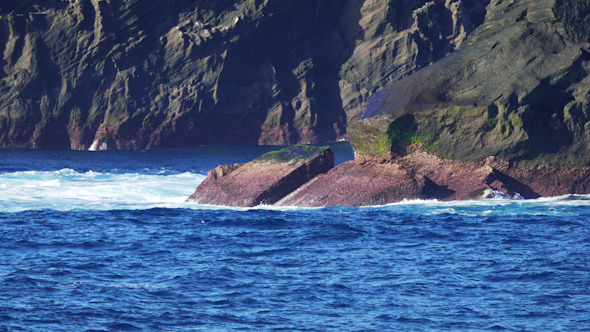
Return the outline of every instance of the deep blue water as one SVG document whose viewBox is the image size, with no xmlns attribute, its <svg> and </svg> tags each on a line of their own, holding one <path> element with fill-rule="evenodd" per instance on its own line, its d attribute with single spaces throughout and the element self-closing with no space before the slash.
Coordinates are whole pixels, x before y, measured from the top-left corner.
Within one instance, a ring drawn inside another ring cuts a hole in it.
<svg viewBox="0 0 590 332">
<path fill-rule="evenodd" d="M 590 329 L 590 196 L 572 196 L 528 201 L 480 200 L 461 202 L 412 201 L 378 207 L 309 209 L 260 207 L 249 209 L 229 209 L 184 202 L 209 169 L 220 163 L 247 161 L 272 148 L 266 147 L 227 147 L 135 152 L 76 152 L 0 151 L 0 331 L 99 331 L 138 330 L 173 331 L 198 330 L 519 330 L 579 330 Z M 349 147 L 343 144 L 336 145 L 338 163 L 352 157 Z"/>
</svg>

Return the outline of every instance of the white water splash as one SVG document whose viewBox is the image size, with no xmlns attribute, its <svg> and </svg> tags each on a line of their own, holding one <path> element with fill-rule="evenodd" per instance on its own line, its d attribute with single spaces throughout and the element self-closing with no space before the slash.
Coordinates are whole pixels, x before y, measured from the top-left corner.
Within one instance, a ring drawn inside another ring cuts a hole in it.
<svg viewBox="0 0 590 332">
<path fill-rule="evenodd" d="M 272 210 L 281 211 L 304 210 L 315 210 L 320 208 L 280 207 L 263 205 L 245 208 L 204 205 L 185 201 L 205 178 L 204 174 L 190 173 L 172 174 L 145 169 L 146 173 L 124 173 L 78 172 L 69 168 L 56 171 L 27 171 L 0 174 L 0 213 L 36 210 L 57 210 L 61 211 L 76 210 L 140 210 L 154 208 L 180 208 L 213 210 L 226 209 L 242 211 L 253 210 Z M 521 200 L 498 198 L 461 201 L 409 200 L 391 204 L 363 208 L 376 209 L 395 212 L 426 215 L 455 214 L 470 216 L 476 215 L 480 216 L 521 214 L 536 215 L 569 215 L 572 207 L 590 207 L 590 195 L 568 195 L 564 196 L 529 200 Z"/>
<path fill-rule="evenodd" d="M 49 209 L 54 210 L 104 210 L 127 209 L 143 209 L 161 207 L 183 207 L 190 204 L 184 202 L 194 191 L 197 186 L 204 180 L 205 176 L 201 174 L 187 173 L 169 175 L 155 174 L 127 173 L 120 174 L 112 173 L 102 173 L 90 171 L 82 173 L 71 169 L 63 169 L 58 171 L 29 171 L 0 174 L 0 212 L 14 212 Z"/>
<path fill-rule="evenodd" d="M 107 144 L 106 142 L 102 142 L 102 143 L 97 139 L 93 141 L 93 142 L 89 148 L 88 151 L 104 151 L 108 149 Z"/>
<path fill-rule="evenodd" d="M 510 215 L 514 216 L 523 215 L 556 216 L 575 216 L 577 212 L 572 212 L 572 208 L 590 208 L 590 195 L 565 195 L 563 196 L 549 197 L 534 199 L 523 199 L 519 197 L 504 197 L 486 198 L 470 200 L 452 201 L 424 200 L 417 199 L 407 200 L 391 204 L 368 207 L 392 211 L 414 214 L 427 215 L 439 215 L 443 214 L 469 216 L 481 216 Z"/>
</svg>

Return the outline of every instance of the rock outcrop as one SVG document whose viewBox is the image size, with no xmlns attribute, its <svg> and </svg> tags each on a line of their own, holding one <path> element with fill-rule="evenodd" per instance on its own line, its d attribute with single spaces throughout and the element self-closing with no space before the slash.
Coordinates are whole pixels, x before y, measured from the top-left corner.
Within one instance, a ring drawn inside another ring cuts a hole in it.
<svg viewBox="0 0 590 332">
<path fill-rule="evenodd" d="M 166 1 L 104 0 L 39 1 L 21 0 L 5 2 L 0 8 L 0 147 L 79 149 L 138 149 L 162 147 L 183 147 L 207 144 L 286 144 L 332 140 L 345 134 L 348 119 L 362 112 L 364 102 L 381 87 L 432 63 L 460 47 L 469 33 L 482 23 L 489 0 L 351 0 L 335 1 L 313 0 L 228 0 L 170 0 Z"/>
<path fill-rule="evenodd" d="M 334 167 L 334 154 L 328 147 L 320 147 L 301 145 L 295 145 L 278 151 L 270 152 L 251 162 L 244 164 L 222 165 L 210 171 L 207 178 L 199 185 L 194 194 L 189 197 L 188 201 L 192 201 L 202 204 L 208 204 L 249 207 L 264 204 L 270 205 L 275 203 L 321 173 L 325 173 Z"/>
<path fill-rule="evenodd" d="M 355 153 L 355 161 L 345 167 L 358 178 L 385 168 L 394 169 L 415 186 L 406 186 L 402 180 L 392 181 L 390 176 L 371 176 L 366 189 L 348 190 L 343 182 L 353 183 L 344 170 L 336 168 L 285 199 L 280 203 L 322 205 L 341 204 L 346 205 L 379 204 L 400 199 L 396 190 L 406 191 L 405 198 L 469 199 L 492 193 L 509 197 L 535 198 L 539 197 L 590 193 L 590 36 L 587 14 L 590 10 L 590 1 L 491 1 L 484 23 L 466 39 L 461 49 L 428 67 L 387 86 L 371 97 L 364 113 L 350 123 L 349 134 Z M 321 187 L 342 178 L 348 179 L 338 184 L 341 198 L 354 193 L 356 198 L 351 201 L 334 197 L 321 200 Z M 378 186 L 391 180 L 392 185 Z"/>
<path fill-rule="evenodd" d="M 206 179 L 188 200 L 196 203 L 247 207 L 261 204 L 283 206 L 317 207 L 334 206 L 358 206 L 379 205 L 412 199 L 462 200 L 499 197 L 504 198 L 525 199 L 572 194 L 590 193 L 590 169 L 546 168 L 528 168 L 516 167 L 505 161 L 492 157 L 476 162 L 462 162 L 445 159 L 417 150 L 402 157 L 386 161 L 349 161 L 334 167 L 333 155 L 329 149 L 303 146 L 293 146 L 279 151 L 271 152 L 247 164 L 222 165 L 212 170 Z"/>
<path fill-rule="evenodd" d="M 588 28 L 589 1 L 560 0 L 556 1 L 494 1 L 489 5 L 485 22 L 469 36 L 460 50 L 421 70 L 382 89 L 369 100 L 366 111 L 350 126 L 349 131 L 359 160 L 386 159 L 407 154 L 408 150 L 417 147 L 437 156 L 458 161 L 479 161 L 491 155 L 510 162 L 515 166 L 529 168 L 582 168 L 590 166 L 590 32 Z"/>
<path fill-rule="evenodd" d="M 508 197 L 536 198 L 540 196 L 519 182 L 503 174 L 485 162 L 460 163 L 446 160 L 418 151 L 397 160 L 386 162 L 362 162 L 351 161 L 340 165 L 325 174 L 320 175 L 276 204 L 282 206 L 356 206 L 379 205 L 401 201 L 407 199 L 427 199 L 450 200 L 479 199 L 487 195 L 501 195 Z"/>
<path fill-rule="evenodd" d="M 388 85 L 370 98 L 364 112 L 353 118 L 348 127 L 348 133 L 355 152 L 355 161 L 344 163 L 316 177 L 278 201 L 276 205 L 315 206 L 384 204 L 412 198 L 448 200 L 470 199 L 493 196 L 520 198 L 533 198 L 571 194 L 590 194 L 590 18 L 590 1 L 563 0 L 513 1 L 494 0 L 488 6 L 484 22 L 463 41 L 460 49 L 435 63 Z"/>
</svg>

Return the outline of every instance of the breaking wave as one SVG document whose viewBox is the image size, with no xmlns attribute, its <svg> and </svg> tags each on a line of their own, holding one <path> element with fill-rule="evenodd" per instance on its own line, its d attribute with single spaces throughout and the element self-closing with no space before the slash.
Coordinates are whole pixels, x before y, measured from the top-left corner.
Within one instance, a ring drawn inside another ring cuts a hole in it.
<svg viewBox="0 0 590 332">
<path fill-rule="evenodd" d="M 108 210 L 131 209 L 146 209 L 160 207 L 174 208 L 186 205 L 185 200 L 195 189 L 198 184 L 204 180 L 205 175 L 187 172 L 178 174 L 128 173 L 104 173 L 91 171 L 81 172 L 70 169 L 63 169 L 56 171 L 29 171 L 0 174 L 0 212 L 17 212 L 31 210 Z"/>
<path fill-rule="evenodd" d="M 82 172 L 67 168 L 55 171 L 25 171 L 0 174 L 0 212 L 18 212 L 36 210 L 54 210 L 58 211 L 85 210 L 107 211 L 112 210 L 142 210 L 154 208 L 213 209 L 250 210 L 254 209 L 286 211 L 295 210 L 310 210 L 310 208 L 288 207 L 276 207 L 263 205 L 252 208 L 233 208 L 184 202 L 207 176 L 203 173 L 188 172 L 172 174 L 168 171 L 147 169 L 143 172 L 131 173 L 101 172 L 90 171 Z M 512 215 L 572 215 L 572 207 L 590 207 L 590 195 L 568 195 L 564 196 L 526 200 L 502 198 L 483 199 L 462 201 L 408 200 L 392 204 L 364 207 L 365 208 L 410 214 L 430 215 L 453 214 L 468 216 Z M 327 209 L 350 209 L 339 207 L 333 207 Z"/>
</svg>

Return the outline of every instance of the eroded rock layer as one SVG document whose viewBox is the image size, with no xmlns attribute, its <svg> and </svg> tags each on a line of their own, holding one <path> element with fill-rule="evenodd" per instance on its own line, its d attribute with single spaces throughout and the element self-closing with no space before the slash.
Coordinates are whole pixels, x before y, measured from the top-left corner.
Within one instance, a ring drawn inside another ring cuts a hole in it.
<svg viewBox="0 0 590 332">
<path fill-rule="evenodd" d="M 210 171 L 207 177 L 187 200 L 202 204 L 210 204 L 230 206 L 248 207 L 263 204 L 269 205 L 275 203 L 304 184 L 318 175 L 326 172 L 334 167 L 334 154 L 328 147 L 320 147 L 300 145 L 295 145 L 278 151 L 270 152 L 251 162 L 245 164 L 227 165 L 222 165 Z"/>
<path fill-rule="evenodd" d="M 181 147 L 205 144 L 283 144 L 331 140 L 343 135 L 348 119 L 360 113 L 366 100 L 381 87 L 432 63 L 461 46 L 467 36 L 483 22 L 488 1 L 462 0 L 353 0 L 335 1 L 313 0 L 178 0 L 156 1 L 122 0 L 18 0 L 0 4 L 0 147 L 96 149 L 138 149 L 160 147 Z"/>
<path fill-rule="evenodd" d="M 550 168 L 527 168 L 517 167 L 498 158 L 490 157 L 478 162 L 462 162 L 449 160 L 417 150 L 403 157 L 385 161 L 349 161 L 334 167 L 333 155 L 330 149 L 296 145 L 282 150 L 269 153 L 249 163 L 233 165 L 222 165 L 210 171 L 208 176 L 188 200 L 203 204 L 249 207 L 261 204 L 281 206 L 294 206 L 307 207 L 380 205 L 411 199 L 462 200 L 498 197 L 520 199 L 530 199 L 542 197 L 590 193 L 590 169 Z"/>
<path fill-rule="evenodd" d="M 590 166 L 590 38 L 589 20 L 590 1 L 584 0 L 547 1 L 494 1 L 489 5 L 485 22 L 469 36 L 460 50 L 421 70 L 382 89 L 371 98 L 361 120 L 352 124 L 349 131 L 359 160 L 387 159 L 403 156 L 413 149 L 419 148 L 444 158 L 460 161 L 480 161 L 492 155 L 520 167 L 533 168 L 584 168 Z"/>
<path fill-rule="evenodd" d="M 420 151 L 416 151 L 402 158 L 386 162 L 364 162 L 352 161 L 339 165 L 325 174 L 321 174 L 281 200 L 276 204 L 282 206 L 355 206 L 378 205 L 414 199 L 461 200 L 500 196 L 508 198 L 537 198 L 543 196 L 555 196 L 575 193 L 576 189 L 565 184 L 582 183 L 577 187 L 581 191 L 588 191 L 590 182 L 587 177 L 590 172 L 574 172 L 559 179 L 545 177 L 547 172 L 538 174 L 527 169 L 516 169 L 500 164 L 492 158 L 479 162 L 456 162 L 440 158 Z M 553 175 L 568 174 L 564 169 Z"/>
<path fill-rule="evenodd" d="M 348 132 L 355 154 L 355 160 L 340 165 L 312 179 L 278 201 L 276 205 L 315 206 L 384 204 L 414 198 L 448 200 L 472 199 L 497 195 L 515 198 L 533 198 L 574 194 L 590 194 L 590 63 L 590 0 L 517 0 L 509 1 L 495 0 L 488 4 L 484 22 L 463 41 L 460 49 L 427 67 L 389 84 L 370 98 L 364 111 L 349 123 Z"/>
</svg>

